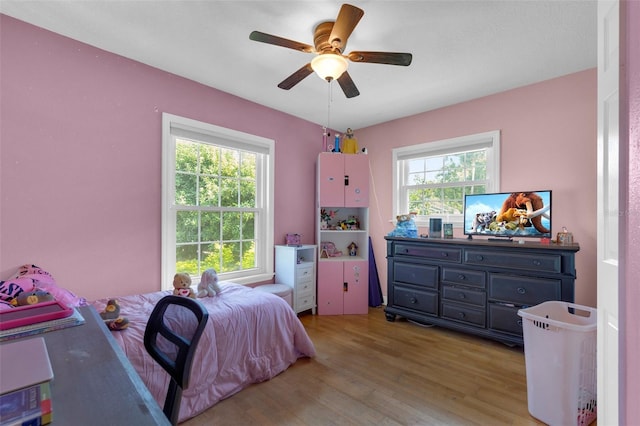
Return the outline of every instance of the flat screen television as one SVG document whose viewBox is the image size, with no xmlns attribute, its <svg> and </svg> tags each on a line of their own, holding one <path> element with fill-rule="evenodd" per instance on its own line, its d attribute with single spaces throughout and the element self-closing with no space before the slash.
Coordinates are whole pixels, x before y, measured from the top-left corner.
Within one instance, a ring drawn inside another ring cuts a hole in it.
<svg viewBox="0 0 640 426">
<path fill-rule="evenodd" d="M 464 200 L 464 234 L 470 237 L 475 235 L 509 239 L 513 237 L 530 237 L 534 238 L 551 237 L 551 210 L 552 190 L 543 191 L 487 193 L 483 194 L 466 194 Z"/>
</svg>

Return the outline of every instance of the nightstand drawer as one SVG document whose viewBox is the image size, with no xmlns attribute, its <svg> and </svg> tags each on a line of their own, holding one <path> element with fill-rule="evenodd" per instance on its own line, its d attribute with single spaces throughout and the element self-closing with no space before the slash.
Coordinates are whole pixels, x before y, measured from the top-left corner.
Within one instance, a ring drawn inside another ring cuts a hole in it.
<svg viewBox="0 0 640 426">
<path fill-rule="evenodd" d="M 296 272 L 296 279 L 300 282 L 305 281 L 309 281 L 313 279 L 313 274 L 314 268 L 312 263 L 308 263 L 310 264 L 301 264 L 297 265 Z"/>
<path fill-rule="evenodd" d="M 305 310 L 309 308 L 315 308 L 315 302 L 316 298 L 315 294 L 311 293 L 309 293 L 305 295 L 297 295 L 296 298 L 297 303 L 296 306 L 298 306 L 301 310 Z"/>
<path fill-rule="evenodd" d="M 313 280 L 302 282 L 297 283 L 295 290 L 296 294 L 300 295 L 302 294 L 315 293 L 315 286 Z"/>
<path fill-rule="evenodd" d="M 525 270 L 560 273 L 562 265 L 562 259 L 561 255 L 549 254 L 522 254 L 480 250 L 465 250 L 464 263 L 474 265 L 492 266 Z"/>
<path fill-rule="evenodd" d="M 485 286 L 485 281 L 486 277 L 485 272 L 482 271 L 466 270 L 458 268 L 442 267 L 442 281 L 445 282 L 455 284 L 459 284 L 484 288 Z"/>
<path fill-rule="evenodd" d="M 520 306 L 533 306 L 548 300 L 561 300 L 561 288 L 562 282 L 558 279 L 550 279 L 490 273 L 489 275 L 488 296 L 490 300 L 505 302 Z"/>
</svg>

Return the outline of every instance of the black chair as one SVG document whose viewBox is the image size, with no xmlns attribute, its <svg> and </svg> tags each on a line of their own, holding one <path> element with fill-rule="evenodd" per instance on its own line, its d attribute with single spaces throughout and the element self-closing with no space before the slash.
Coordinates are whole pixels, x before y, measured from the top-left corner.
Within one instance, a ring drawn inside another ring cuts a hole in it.
<svg viewBox="0 0 640 426">
<path fill-rule="evenodd" d="M 183 390 L 188 388 L 191 368 L 196 348 L 205 328 L 208 318 L 208 313 L 201 303 L 191 298 L 172 295 L 168 295 L 161 299 L 154 308 L 149 318 L 144 335 L 144 346 L 153 359 L 157 362 L 166 370 L 170 377 L 170 382 L 165 401 L 163 411 L 173 425 L 177 424 Z"/>
</svg>

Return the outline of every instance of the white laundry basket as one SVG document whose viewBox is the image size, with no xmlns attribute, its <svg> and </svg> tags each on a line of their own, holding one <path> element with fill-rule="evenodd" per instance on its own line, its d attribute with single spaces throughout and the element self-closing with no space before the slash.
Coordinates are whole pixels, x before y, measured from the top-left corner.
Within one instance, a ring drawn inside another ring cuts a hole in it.
<svg viewBox="0 0 640 426">
<path fill-rule="evenodd" d="M 532 416 L 552 426 L 589 425 L 597 416 L 596 406 L 597 386 L 596 377 L 597 309 L 561 301 L 548 301 L 535 306 L 519 310 L 518 314 L 523 318 L 523 331 L 527 384 L 528 410 Z"/>
</svg>

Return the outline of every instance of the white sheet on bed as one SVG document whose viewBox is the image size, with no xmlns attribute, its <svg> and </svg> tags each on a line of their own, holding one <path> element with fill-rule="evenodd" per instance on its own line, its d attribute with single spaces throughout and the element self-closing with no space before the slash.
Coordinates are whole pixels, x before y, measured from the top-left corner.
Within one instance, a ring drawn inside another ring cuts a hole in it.
<svg viewBox="0 0 640 426">
<path fill-rule="evenodd" d="M 228 282 L 221 282 L 222 292 L 217 296 L 197 299 L 209 310 L 209 322 L 198 347 L 192 369 L 189 387 L 183 394 L 179 421 L 183 421 L 200 413 L 223 399 L 236 393 L 250 384 L 265 381 L 284 371 L 300 357 L 311 357 L 315 355 L 315 349 L 303 326 L 290 306 L 281 298 L 275 295 Z M 143 337 L 147 319 L 157 301 L 171 292 L 167 291 L 117 298 L 121 308 L 121 315 L 129 319 L 130 325 L 126 330 L 111 332 L 158 403 L 163 406 L 168 384 L 168 375 L 147 353 L 143 344 Z M 103 310 L 108 299 L 101 299 L 91 303 L 99 313 Z"/>
</svg>

